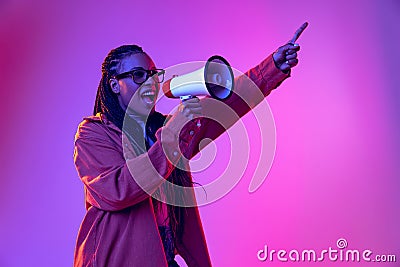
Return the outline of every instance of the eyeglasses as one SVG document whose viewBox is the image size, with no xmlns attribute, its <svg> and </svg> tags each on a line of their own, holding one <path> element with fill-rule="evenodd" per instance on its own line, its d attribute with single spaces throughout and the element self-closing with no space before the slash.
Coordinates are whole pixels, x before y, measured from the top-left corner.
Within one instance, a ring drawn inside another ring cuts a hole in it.
<svg viewBox="0 0 400 267">
<path fill-rule="evenodd" d="M 141 69 L 137 69 L 135 70 L 134 70 L 115 75 L 115 76 L 112 77 L 118 80 L 124 78 L 128 77 L 130 76 L 135 83 L 139 85 L 143 84 L 149 77 L 153 78 L 155 82 L 159 83 L 163 82 L 164 78 L 165 70 L 163 69 L 155 69 L 149 70 Z"/>
</svg>

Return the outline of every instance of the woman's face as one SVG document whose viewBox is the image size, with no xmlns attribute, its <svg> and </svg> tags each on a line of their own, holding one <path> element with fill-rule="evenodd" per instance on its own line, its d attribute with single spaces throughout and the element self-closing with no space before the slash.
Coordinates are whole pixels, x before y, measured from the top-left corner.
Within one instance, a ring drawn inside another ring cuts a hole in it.
<svg viewBox="0 0 400 267">
<path fill-rule="evenodd" d="M 116 80 L 114 79 L 110 79 L 110 84 L 113 91 L 117 93 L 119 102 L 123 110 L 130 114 L 145 116 L 149 115 L 154 108 L 159 89 L 159 83 L 156 83 L 154 79 L 150 78 L 141 85 L 136 84 L 130 76 Z M 122 59 L 118 69 L 117 74 L 123 73 L 138 69 L 151 70 L 156 68 L 154 63 L 148 55 L 144 53 L 136 53 Z"/>
</svg>

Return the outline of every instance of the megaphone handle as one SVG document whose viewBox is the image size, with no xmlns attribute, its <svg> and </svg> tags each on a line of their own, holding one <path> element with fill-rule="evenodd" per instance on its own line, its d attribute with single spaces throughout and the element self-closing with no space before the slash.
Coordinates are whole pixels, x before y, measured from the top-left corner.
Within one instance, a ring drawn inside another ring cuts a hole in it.
<svg viewBox="0 0 400 267">
<path fill-rule="evenodd" d="M 195 97 L 191 95 L 186 95 L 184 96 L 180 96 L 180 99 L 182 102 L 193 98 Z"/>
<path fill-rule="evenodd" d="M 190 99 L 194 98 L 195 96 L 190 95 L 186 95 L 184 96 L 180 96 L 180 100 L 183 102 Z M 199 129 L 201 127 L 201 123 L 200 119 L 198 119 L 196 124 Z"/>
</svg>

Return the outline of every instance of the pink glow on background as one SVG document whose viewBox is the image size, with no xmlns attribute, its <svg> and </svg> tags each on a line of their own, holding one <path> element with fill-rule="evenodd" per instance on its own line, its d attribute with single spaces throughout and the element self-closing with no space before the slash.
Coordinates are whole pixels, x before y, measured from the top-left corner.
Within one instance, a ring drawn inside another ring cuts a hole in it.
<svg viewBox="0 0 400 267">
<path fill-rule="evenodd" d="M 235 68 L 245 71 L 290 39 L 298 26 L 306 20 L 311 24 L 300 38 L 300 64 L 292 71 L 292 77 L 268 98 L 275 120 L 277 132 L 277 149 L 274 163 L 267 179 L 258 191 L 252 194 L 247 191 L 251 176 L 245 175 L 232 192 L 220 200 L 200 209 L 213 266 L 283 266 L 277 262 L 259 262 L 255 254 L 266 244 L 273 249 L 311 249 L 320 250 L 335 246 L 336 239 L 346 237 L 350 249 L 369 249 L 380 254 L 397 254 L 397 263 L 371 263 L 367 266 L 398 266 L 400 259 L 399 203 L 400 183 L 400 114 L 398 107 L 400 103 L 398 65 L 400 53 L 397 47 L 400 42 L 400 4 L 396 1 L 273 1 L 251 0 L 240 3 L 204 0 L 189 4 L 185 1 L 152 1 L 151 5 L 141 1 L 36 1 L 35 5 L 27 1 L 9 0 L 0 2 L 0 61 L 2 88 L 0 95 L 2 118 L 1 144 L 2 176 L 0 188 L 0 266 L 71 266 L 76 235 L 84 213 L 83 189 L 73 165 L 72 156 L 75 130 L 82 117 L 91 113 L 99 79 L 101 62 L 110 49 L 125 43 L 136 43 L 144 47 L 159 67 L 165 68 L 182 62 L 205 59 L 214 54 L 222 54 Z M 353 264 L 324 262 L 312 266 L 348 266 Z M 256 123 L 248 115 L 244 120 L 250 129 Z M 252 161 L 246 173 L 250 174 L 257 162 Z M 309 266 L 311 263 L 291 263 L 295 266 Z M 202 182 L 201 174 L 195 180 Z"/>
</svg>

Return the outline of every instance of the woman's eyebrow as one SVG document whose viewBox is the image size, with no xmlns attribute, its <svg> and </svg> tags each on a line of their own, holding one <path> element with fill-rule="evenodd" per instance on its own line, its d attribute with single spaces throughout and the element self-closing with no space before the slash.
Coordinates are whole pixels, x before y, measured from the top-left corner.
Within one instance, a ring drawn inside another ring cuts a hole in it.
<svg viewBox="0 0 400 267">
<path fill-rule="evenodd" d="M 134 67 L 132 68 L 128 71 L 126 72 L 129 72 L 135 70 L 147 70 L 145 68 L 141 67 Z M 154 70 L 158 69 L 154 66 L 153 66 L 148 69 L 150 70 Z"/>
<path fill-rule="evenodd" d="M 142 67 L 134 67 L 132 68 L 128 71 L 127 72 L 135 70 L 146 70 Z"/>
</svg>

